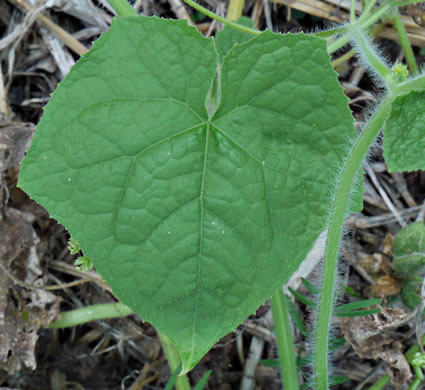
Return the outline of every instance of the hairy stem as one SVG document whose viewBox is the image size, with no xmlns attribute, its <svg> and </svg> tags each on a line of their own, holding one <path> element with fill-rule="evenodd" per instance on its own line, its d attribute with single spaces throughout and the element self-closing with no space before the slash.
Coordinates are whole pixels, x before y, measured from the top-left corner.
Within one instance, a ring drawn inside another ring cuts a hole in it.
<svg viewBox="0 0 425 390">
<path fill-rule="evenodd" d="M 366 5 L 363 11 L 362 12 L 362 16 L 364 16 L 364 18 L 368 18 L 371 12 L 377 1 L 378 0 L 369 0 Z"/>
<path fill-rule="evenodd" d="M 396 87 L 397 83 L 394 79 L 391 69 L 377 56 L 368 39 L 362 31 L 357 28 L 351 29 L 351 33 L 357 45 L 360 52 L 366 59 L 368 64 L 370 64 L 376 72 L 380 75 L 387 85 L 390 90 L 392 90 Z"/>
<path fill-rule="evenodd" d="M 425 88 L 425 74 L 423 74 L 415 78 L 409 79 L 397 85 L 397 95 L 406 94 L 413 90 L 424 90 Z"/>
<path fill-rule="evenodd" d="M 356 5 L 356 0 L 351 0 L 350 13 L 350 23 L 355 23 L 356 17 L 355 7 Z"/>
<path fill-rule="evenodd" d="M 162 345 L 163 349 L 168 361 L 170 367 L 172 373 L 181 365 L 181 358 L 174 345 L 166 336 L 157 330 L 158 335 Z M 190 384 L 187 375 L 177 376 L 176 385 L 176 390 L 191 390 Z"/>
<path fill-rule="evenodd" d="M 359 18 L 355 23 L 350 26 L 353 28 L 358 28 L 362 31 L 366 31 L 370 27 L 386 14 L 391 8 L 391 4 L 387 3 L 379 8 L 376 12 L 369 16 L 368 13 L 362 14 Z M 348 32 L 328 45 L 328 53 L 330 54 L 336 51 L 346 45 L 352 38 L 351 34 L 352 33 Z"/>
<path fill-rule="evenodd" d="M 245 0 L 230 0 L 227 12 L 226 18 L 230 21 L 235 21 L 239 19 L 242 15 L 244 6 L 245 4 Z"/>
<path fill-rule="evenodd" d="M 273 318 L 275 325 L 275 332 L 279 354 L 280 366 L 282 380 L 285 389 L 298 390 L 299 386 L 298 375 L 297 370 L 295 349 L 290 320 L 282 288 L 279 288 L 270 299 L 272 310 Z"/>
<path fill-rule="evenodd" d="M 137 13 L 127 1 L 128 0 L 108 0 L 108 2 L 118 15 L 119 16 L 138 16 L 138 14 Z"/>
<path fill-rule="evenodd" d="M 418 75 L 419 71 L 413 51 L 410 43 L 408 39 L 407 33 L 399 12 L 396 8 L 395 15 L 393 21 L 394 26 L 396 29 L 399 38 L 400 44 L 402 48 L 405 55 L 406 61 L 409 67 L 409 69 L 412 75 Z"/>
<path fill-rule="evenodd" d="M 387 96 L 384 100 L 354 144 L 342 168 L 334 197 L 330 215 L 327 241 L 323 265 L 321 284 L 321 291 L 317 313 L 317 317 L 314 335 L 315 350 L 314 351 L 314 381 L 316 390 L 327 390 L 329 386 L 328 369 L 328 355 L 329 345 L 328 334 L 331 323 L 334 295 L 334 290 L 340 243 L 343 230 L 344 221 L 350 197 L 351 188 L 356 174 L 361 165 L 362 161 L 381 128 L 384 124 L 390 111 L 391 103 L 391 97 Z"/>
</svg>

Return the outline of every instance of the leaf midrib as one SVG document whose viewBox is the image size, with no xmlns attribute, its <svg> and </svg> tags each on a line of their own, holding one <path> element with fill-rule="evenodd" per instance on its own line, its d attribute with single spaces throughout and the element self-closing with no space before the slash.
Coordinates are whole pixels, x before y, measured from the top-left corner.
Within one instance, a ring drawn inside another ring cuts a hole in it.
<svg viewBox="0 0 425 390">
<path fill-rule="evenodd" d="M 198 310 L 199 298 L 201 286 L 201 265 L 202 261 L 203 239 L 204 215 L 204 192 L 205 186 L 207 165 L 209 140 L 210 128 L 211 125 L 209 121 L 206 125 L 205 145 L 204 152 L 203 170 L 202 174 L 199 200 L 200 198 L 200 238 L 199 245 L 198 266 L 198 270 L 197 285 L 195 303 L 194 316 L 192 328 L 192 341 L 191 360 L 194 354 L 196 329 Z"/>
</svg>

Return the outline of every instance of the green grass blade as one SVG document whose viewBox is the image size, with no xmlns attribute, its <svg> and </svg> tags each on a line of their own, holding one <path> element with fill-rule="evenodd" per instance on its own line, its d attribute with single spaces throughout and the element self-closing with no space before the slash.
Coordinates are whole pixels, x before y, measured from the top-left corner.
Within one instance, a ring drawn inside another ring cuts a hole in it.
<svg viewBox="0 0 425 390">
<path fill-rule="evenodd" d="M 198 382 L 193 390 L 203 390 L 204 386 L 206 385 L 209 378 L 212 372 L 212 370 L 208 370 L 203 376 L 199 382 Z"/>
<path fill-rule="evenodd" d="M 315 302 L 314 302 L 292 288 L 290 287 L 288 287 L 289 291 L 294 295 L 294 297 L 302 303 L 309 307 L 313 308 L 316 305 Z"/>
</svg>

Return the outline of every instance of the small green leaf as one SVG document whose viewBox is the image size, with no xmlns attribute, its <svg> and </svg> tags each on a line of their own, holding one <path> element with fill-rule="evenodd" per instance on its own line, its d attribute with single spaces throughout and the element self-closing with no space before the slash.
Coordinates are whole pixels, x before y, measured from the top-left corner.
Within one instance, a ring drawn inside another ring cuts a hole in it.
<svg viewBox="0 0 425 390">
<path fill-rule="evenodd" d="M 358 310 L 350 311 L 344 311 L 342 310 L 335 313 L 336 316 L 341 317 L 354 317 L 365 316 L 375 314 L 380 312 L 381 310 L 380 308 L 377 308 L 373 309 Z"/>
<path fill-rule="evenodd" d="M 339 348 L 346 343 L 346 342 L 345 338 L 341 337 L 337 338 L 331 338 L 329 342 L 329 348 L 330 352 L 334 352 L 335 351 Z"/>
<path fill-rule="evenodd" d="M 301 280 L 303 284 L 306 288 L 311 294 L 315 295 L 319 294 L 319 289 L 311 284 L 308 280 L 302 277 L 301 276 Z"/>
<path fill-rule="evenodd" d="M 68 249 L 72 255 L 74 255 L 79 254 L 79 253 L 81 250 L 81 248 L 79 244 L 75 239 L 71 238 L 68 243 Z"/>
<path fill-rule="evenodd" d="M 418 221 L 420 222 L 413 223 L 401 229 L 399 233 L 396 235 L 393 247 L 394 267 L 396 273 L 401 276 L 409 277 L 416 276 L 424 271 L 425 263 L 425 225 L 423 221 Z"/>
<path fill-rule="evenodd" d="M 330 376 L 329 379 L 330 385 L 333 386 L 345 383 L 349 381 L 350 379 L 344 376 Z"/>
<path fill-rule="evenodd" d="M 308 354 L 304 356 L 297 356 L 296 361 L 298 371 L 301 371 L 303 367 L 310 366 L 312 362 L 313 358 L 311 354 Z"/>
<path fill-rule="evenodd" d="M 81 272 L 84 272 L 92 270 L 94 266 L 91 260 L 86 256 L 81 256 L 75 260 L 74 265 L 77 270 Z"/>
<path fill-rule="evenodd" d="M 212 370 L 209 370 L 204 374 L 200 380 L 196 385 L 193 390 L 203 390 L 208 381 L 209 378 L 212 372 Z"/>
<path fill-rule="evenodd" d="M 324 40 L 302 34 L 275 34 L 267 31 L 232 49 L 220 65 L 213 39 L 206 39 L 185 22 L 139 16 L 115 18 L 110 29 L 74 67 L 53 95 L 38 126 L 31 148 L 22 164 L 19 186 L 48 209 L 51 216 L 65 225 L 118 297 L 146 321 L 150 322 L 176 345 L 183 361 L 183 372 L 190 370 L 218 339 L 235 328 L 282 285 L 303 261 L 321 232 L 326 229 L 334 185 L 352 139 L 357 136 L 346 98 L 331 65 Z M 350 211 L 361 210 L 361 197 L 356 196 Z"/>
<path fill-rule="evenodd" d="M 177 380 L 178 376 L 181 371 L 182 367 L 181 363 L 179 366 L 179 367 L 176 368 L 167 382 L 166 387 L 165 385 L 164 390 L 172 390 L 174 387 Z"/>
<path fill-rule="evenodd" d="M 347 285 L 344 285 L 344 290 L 347 295 L 357 298 L 361 298 L 361 295 L 355 290 L 351 287 Z"/>
<path fill-rule="evenodd" d="M 382 310 L 380 308 L 364 309 L 364 308 L 375 305 L 380 303 L 381 300 L 377 298 L 373 299 L 370 299 L 358 301 L 353 302 L 336 307 L 335 311 L 335 315 L 341 317 L 349 317 L 364 316 L 378 313 Z"/>
<path fill-rule="evenodd" d="M 286 301 L 287 308 L 293 322 L 296 327 L 298 328 L 302 335 L 307 336 L 307 330 L 303 321 L 295 305 L 291 300 L 290 298 L 285 295 L 284 294 L 284 298 Z"/>
<path fill-rule="evenodd" d="M 425 170 L 425 91 L 413 91 L 406 95 L 397 97 L 393 103 L 391 113 L 385 125 L 384 144 L 384 155 L 388 168 L 388 172 L 403 171 Z"/>
<path fill-rule="evenodd" d="M 402 290 L 400 295 L 404 303 L 412 310 L 419 306 L 422 301 L 422 298 L 420 292 L 423 278 L 417 278 L 420 280 L 411 279 L 407 279 L 403 280 L 402 286 Z"/>
<path fill-rule="evenodd" d="M 305 305 L 311 308 L 312 308 L 316 307 L 316 303 L 305 296 L 297 291 L 290 287 L 288 287 L 289 291 L 293 294 L 295 298 Z"/>
<path fill-rule="evenodd" d="M 261 364 L 267 367 L 279 367 L 279 359 L 264 359 L 260 361 L 260 365 Z"/>
<path fill-rule="evenodd" d="M 341 305 L 335 308 L 336 313 L 337 312 L 344 311 L 349 311 L 367 307 L 379 304 L 382 301 L 378 298 L 373 298 L 375 299 L 369 299 L 357 301 L 346 304 Z"/>
</svg>

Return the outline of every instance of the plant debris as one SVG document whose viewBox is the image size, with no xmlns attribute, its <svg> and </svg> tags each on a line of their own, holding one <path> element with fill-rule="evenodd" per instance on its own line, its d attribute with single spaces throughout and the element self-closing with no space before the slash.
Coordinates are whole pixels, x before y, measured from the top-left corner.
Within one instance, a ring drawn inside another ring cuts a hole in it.
<svg viewBox="0 0 425 390">
<path fill-rule="evenodd" d="M 6 272 L 9 272 L 19 280 L 29 284 L 36 284 L 40 286 L 44 285 L 43 273 L 37 251 L 37 244 L 39 240 L 33 228 L 34 215 L 16 209 L 3 206 L 7 201 L 8 193 L 6 184 L 2 179 L 7 169 L 13 168 L 21 160 L 30 141 L 34 130 L 32 125 L 17 125 L 0 128 L 0 176 L 3 192 L 3 201 L 0 205 L 0 262 L 3 269 L 0 273 L 0 368 L 12 374 L 24 367 L 36 369 L 36 362 L 35 349 L 38 338 L 38 330 L 49 325 L 58 315 L 61 298 L 52 293 L 38 289 L 29 290 L 18 285 Z"/>
<path fill-rule="evenodd" d="M 359 317 L 352 317 L 345 321 L 341 326 L 342 332 L 346 340 L 353 348 L 357 355 L 363 358 L 378 360 L 379 359 L 383 360 L 386 364 L 387 371 L 390 376 L 391 380 L 394 384 L 404 384 L 412 377 L 410 367 L 403 353 L 404 348 L 401 336 L 389 331 L 394 330 L 404 324 L 408 316 L 403 310 L 399 309 L 384 308 L 380 313 Z"/>
</svg>

